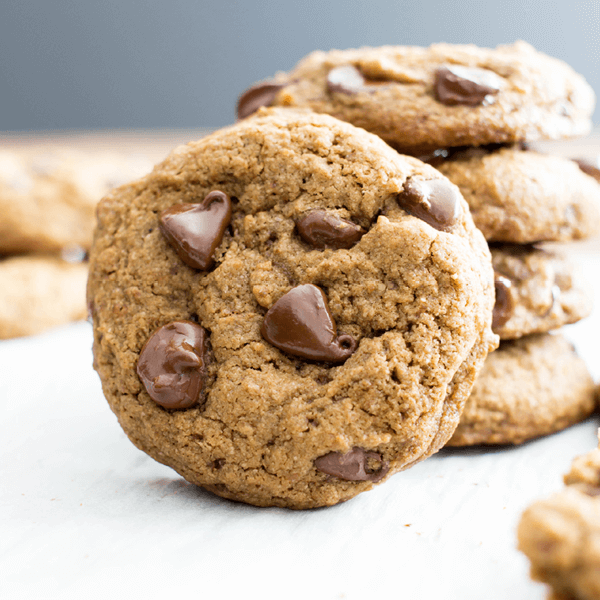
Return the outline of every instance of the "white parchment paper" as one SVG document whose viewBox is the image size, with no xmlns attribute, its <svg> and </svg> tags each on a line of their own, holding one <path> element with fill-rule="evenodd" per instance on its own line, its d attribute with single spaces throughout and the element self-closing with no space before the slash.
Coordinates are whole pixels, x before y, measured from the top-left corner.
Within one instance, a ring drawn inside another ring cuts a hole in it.
<svg viewBox="0 0 600 600">
<path fill-rule="evenodd" d="M 332 508 L 300 512 L 278 509 L 261 509 L 225 501 L 183 481 L 173 470 L 156 463 L 129 443 L 103 398 L 98 378 L 91 366 L 91 325 L 82 322 L 38 337 L 0 342 L 0 599 L 193 598 L 297 599 L 383 599 L 538 600 L 546 597 L 545 587 L 529 580 L 527 559 L 516 550 L 515 528 L 521 513 L 529 503 L 558 489 L 573 457 L 596 447 L 598 420 L 592 419 L 561 433 L 514 448 L 500 449 L 446 450 L 353 500 Z M 565 329 L 587 361 L 596 380 L 600 377 L 600 320 L 598 310 L 590 319 Z M 579 258 L 599 297 L 600 253 L 582 253 Z"/>
</svg>

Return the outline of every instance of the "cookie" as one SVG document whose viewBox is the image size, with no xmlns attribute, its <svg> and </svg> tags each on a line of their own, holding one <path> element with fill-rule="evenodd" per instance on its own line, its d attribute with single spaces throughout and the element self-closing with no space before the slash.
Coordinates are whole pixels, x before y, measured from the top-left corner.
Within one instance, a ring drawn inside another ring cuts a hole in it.
<svg viewBox="0 0 600 600">
<path fill-rule="evenodd" d="M 493 330 L 503 339 L 516 339 L 532 333 L 544 333 L 578 321 L 588 316 L 592 308 L 592 300 L 590 287 L 567 258 L 557 250 L 524 246 L 503 244 L 490 246 L 495 275 L 496 299 L 493 318 Z"/>
<path fill-rule="evenodd" d="M 467 401 L 458 426 L 448 445 L 453 446 L 464 446 L 482 444 L 520 444 L 528 440 L 562 430 L 584 419 L 591 414 L 595 406 L 595 394 L 594 383 L 583 360 L 578 356 L 570 342 L 560 335 L 543 334 L 525 337 L 518 340 L 502 342 L 497 350 L 488 356 Z"/>
<path fill-rule="evenodd" d="M 563 158 L 521 149 L 517 146 L 490 149 L 472 149 L 451 153 L 449 159 L 434 160 L 435 167 L 456 184 L 469 204 L 474 221 L 489 242 L 506 242 L 524 244 L 542 241 L 568 241 L 590 237 L 600 231 L 600 183 L 581 169 L 576 162 Z"/>
<path fill-rule="evenodd" d="M 150 170 L 151 166 L 143 157 L 106 152 L 80 152 L 60 147 L 45 151 L 21 150 L 17 151 L 0 149 L 0 252 L 5 254 L 12 253 L 38 252 L 55 253 L 65 248 L 81 247 L 86 251 L 91 244 L 95 215 L 95 205 L 111 188 L 138 177 Z"/>
<path fill-rule="evenodd" d="M 330 114 L 376 134 L 403 153 L 415 155 L 428 149 L 560 138 L 585 134 L 592 128 L 590 119 L 596 99 L 591 87 L 565 63 L 538 52 L 525 42 L 517 43 L 490 49 L 467 45 L 434 44 L 428 48 L 395 46 L 314 52 L 306 57 L 289 73 L 280 73 L 273 79 L 256 84 L 241 96 L 238 103 L 238 117 L 243 118 L 261 106 L 272 105 L 310 108 L 317 112 Z"/>
<path fill-rule="evenodd" d="M 375 136 L 326 115 L 283 109 L 262 110 L 258 115 L 178 149 L 146 177 L 109 194 L 99 205 L 97 230 L 91 255 L 88 295 L 93 317 L 95 365 L 108 401 L 128 436 L 137 446 L 190 481 L 225 497 L 261 506 L 305 508 L 335 504 L 348 499 L 432 454 L 450 438 L 485 354 L 497 344 L 491 329 L 493 274 L 489 252 L 455 186 L 426 164 L 400 155 Z"/>
<path fill-rule="evenodd" d="M 566 488 L 547 499 L 536 502 L 523 513 L 518 528 L 518 547 L 531 561 L 531 578 L 551 585 L 555 598 L 567 598 L 577 600 L 596 600 L 600 595 L 600 552 L 598 547 L 600 536 L 600 450 L 596 449 L 587 455 L 575 459 L 570 473 L 565 476 Z"/>
<path fill-rule="evenodd" d="M 87 263 L 70 263 L 57 257 L 29 255 L 0 259 L 0 339 L 4 339 L 37 334 L 54 327 L 78 320 L 85 319 L 87 314 L 85 291 L 87 275 Z"/>
</svg>

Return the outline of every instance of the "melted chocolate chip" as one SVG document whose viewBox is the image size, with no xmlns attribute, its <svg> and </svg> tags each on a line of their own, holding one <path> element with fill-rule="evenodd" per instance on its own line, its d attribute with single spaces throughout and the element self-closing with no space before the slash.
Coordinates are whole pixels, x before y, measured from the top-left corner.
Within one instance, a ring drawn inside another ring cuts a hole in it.
<svg viewBox="0 0 600 600">
<path fill-rule="evenodd" d="M 176 251 L 179 257 L 190 267 L 201 270 L 208 270 L 214 264 L 213 255 L 215 250 L 222 240 L 225 230 L 231 221 L 231 202 L 228 195 L 220 191 L 211 191 L 200 204 L 192 203 L 177 204 L 162 212 L 160 218 L 160 230 L 169 243 Z"/>
<path fill-rule="evenodd" d="M 324 210 L 313 210 L 297 222 L 296 227 L 301 238 L 307 243 L 318 249 L 330 248 L 337 249 L 346 249 L 350 248 L 360 241 L 365 232 L 363 228 L 349 220 L 343 219 Z"/>
<path fill-rule="evenodd" d="M 238 120 L 244 119 L 252 114 L 262 107 L 271 105 L 278 93 L 287 84 L 281 83 L 276 83 L 272 81 L 266 81 L 257 84 L 246 90 L 239 98 L 237 105 L 237 116 Z"/>
<path fill-rule="evenodd" d="M 137 365 L 137 372 L 150 397 L 159 405 L 169 409 L 182 409 L 191 407 L 198 402 L 203 391 L 206 378 L 207 348 L 207 331 L 195 323 L 188 321 L 176 321 L 160 327 L 147 341 L 140 354 Z"/>
<path fill-rule="evenodd" d="M 491 71 L 483 69 L 456 65 L 438 68 L 435 73 L 434 90 L 436 98 L 441 103 L 449 106 L 460 105 L 477 106 L 488 100 L 488 96 L 497 94 L 501 86 L 501 78 Z"/>
<path fill-rule="evenodd" d="M 265 316 L 261 329 L 261 333 L 266 341 L 286 353 L 310 360 L 337 363 L 346 361 L 356 349 L 357 343 L 353 337 L 347 334 L 337 335 L 336 325 L 330 313 L 325 295 L 321 289 L 311 284 L 304 284 L 294 288 L 279 299 L 269 310 Z"/>
<path fill-rule="evenodd" d="M 314 460 L 317 469 L 322 472 L 349 481 L 367 481 L 376 482 L 382 479 L 389 471 L 389 463 L 383 460 L 382 456 L 378 453 L 374 452 L 368 452 L 363 449 L 355 446 L 352 450 L 345 454 L 337 452 L 331 452 Z M 376 463 L 377 469 L 370 468 L 369 461 Z"/>
<path fill-rule="evenodd" d="M 398 197 L 398 202 L 401 208 L 424 221 L 438 230 L 447 232 L 451 230 L 461 215 L 461 208 L 460 195 L 456 188 L 446 180 L 442 179 L 424 180 L 409 177 L 405 183 L 403 191 Z"/>
<path fill-rule="evenodd" d="M 512 285 L 511 280 L 503 276 L 496 275 L 495 280 L 495 303 L 493 311 L 492 329 L 495 330 L 505 325 L 512 316 L 514 308 L 514 303 L 511 291 Z"/>
<path fill-rule="evenodd" d="M 592 176 L 595 179 L 600 183 L 600 169 L 597 165 L 590 161 L 586 159 L 577 159 L 573 162 L 576 162 L 581 170 L 588 175 Z"/>
<path fill-rule="evenodd" d="M 335 93 L 354 94 L 363 90 L 365 85 L 365 80 L 363 76 L 357 68 L 351 65 L 347 65 L 333 68 L 327 75 L 327 88 L 330 93 Z"/>
</svg>

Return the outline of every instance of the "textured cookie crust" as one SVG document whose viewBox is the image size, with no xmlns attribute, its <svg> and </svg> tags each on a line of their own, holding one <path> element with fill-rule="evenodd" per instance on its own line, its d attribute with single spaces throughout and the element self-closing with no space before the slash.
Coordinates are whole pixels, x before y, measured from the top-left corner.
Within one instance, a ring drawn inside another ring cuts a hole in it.
<svg viewBox="0 0 600 600">
<path fill-rule="evenodd" d="M 453 155 L 450 160 L 436 162 L 436 168 L 456 184 L 469 204 L 474 221 L 488 241 L 507 242 L 523 244 L 545 241 L 566 241 L 585 238 L 595 234 L 600 230 L 600 184 L 591 176 L 583 172 L 575 162 L 567 159 L 520 149 L 515 146 L 490 151 L 484 149 L 470 150 Z"/>
<path fill-rule="evenodd" d="M 308 107 L 318 112 L 330 114 L 373 132 L 401 151 L 412 155 L 427 149 L 558 138 L 586 134 L 590 129 L 595 97 L 589 85 L 565 63 L 542 54 L 523 41 L 493 49 L 479 48 L 472 45 L 435 44 L 428 48 L 392 46 L 312 53 L 302 60 L 291 72 L 278 74 L 273 81 L 283 85 L 273 100 L 275 105 Z M 498 93 L 487 97 L 483 103 L 476 106 L 447 106 L 435 98 L 434 85 L 436 69 L 458 66 L 484 69 L 500 82 Z M 355 67 L 365 79 L 365 84 L 353 90 L 340 90 L 340 85 L 328 85 L 328 75 L 335 67 Z"/>
<path fill-rule="evenodd" d="M 461 446 L 481 444 L 519 444 L 529 439 L 559 431 L 582 420 L 591 414 L 595 406 L 595 390 L 593 381 L 584 362 L 575 352 L 571 344 L 563 336 L 544 334 L 501 343 L 498 350 L 488 356 L 462 413 L 459 425 L 450 441 L 448 446 Z"/>
<path fill-rule="evenodd" d="M 547 499 L 536 502 L 523 513 L 518 529 L 519 548 L 531 561 L 531 578 L 551 585 L 556 598 L 566 598 L 578 600 L 596 600 L 600 596 L 600 451 L 596 450 L 574 460 L 571 472 L 564 477 L 568 487 Z"/>
<path fill-rule="evenodd" d="M 85 291 L 87 275 L 87 265 L 83 263 L 71 264 L 55 257 L 45 256 L 20 256 L 0 260 L 0 339 L 4 339 L 37 334 L 53 327 L 86 318 L 87 311 L 85 297 Z"/>
<path fill-rule="evenodd" d="M 45 252 L 59 252 L 62 248 L 78 246 L 86 250 L 90 247 L 95 219 L 95 205 L 111 188 L 141 176 L 149 171 L 152 165 L 143 157 L 125 156 L 109 152 L 81 152 L 59 147 L 44 152 L 29 150 L 0 150 L 0 253 Z"/>
<path fill-rule="evenodd" d="M 503 339 L 516 339 L 532 333 L 544 333 L 568 324 L 574 323 L 588 316 L 592 308 L 592 299 L 590 287 L 579 274 L 572 263 L 559 251 L 528 246 L 508 245 L 494 245 L 490 247 L 497 284 L 497 300 L 494 311 L 493 330 Z"/>
<path fill-rule="evenodd" d="M 329 117 L 305 111 L 272 109 L 178 149 L 146 178 L 114 191 L 100 203 L 88 289 L 95 329 L 94 356 L 106 397 L 131 441 L 156 459 L 174 468 L 187 479 L 225 497 L 254 504 L 304 508 L 335 504 L 373 486 L 372 481 L 349 481 L 318 471 L 314 460 L 331 452 L 347 453 L 354 448 L 379 453 L 392 474 L 434 453 L 452 434 L 475 376 L 496 338 L 491 332 L 493 276 L 489 251 L 463 204 L 453 232 L 442 232 L 400 209 L 397 198 L 409 176 L 440 180 L 437 171 L 415 159 L 400 156 L 375 136 Z M 209 332 L 213 359 L 208 363 L 205 401 L 186 410 L 166 410 L 152 401 L 135 371 L 141 347 L 157 328 L 175 320 L 195 320 Z M 357 350 L 341 365 L 302 360 L 278 349 L 263 338 L 261 328 L 267 309 L 297 285 L 316 284 L 325 294 L 338 331 L 358 340 Z M 232 197 L 232 221 L 216 251 L 214 269 L 204 272 L 186 266 L 158 229 L 158 214 L 177 203 L 199 202 L 215 188 Z M 298 237 L 294 223 L 316 207 L 363 226 L 365 234 L 351 249 L 314 249 Z"/>
</svg>

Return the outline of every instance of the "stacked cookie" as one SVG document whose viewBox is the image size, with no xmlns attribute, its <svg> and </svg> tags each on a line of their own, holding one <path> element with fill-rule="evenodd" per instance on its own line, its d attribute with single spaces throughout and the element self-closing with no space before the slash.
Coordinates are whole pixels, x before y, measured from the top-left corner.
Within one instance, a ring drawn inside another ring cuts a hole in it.
<svg viewBox="0 0 600 600">
<path fill-rule="evenodd" d="M 36 334 L 51 327 L 86 317 L 85 290 L 87 275 L 87 264 L 84 260 L 91 244 L 96 202 L 114 186 L 118 185 L 149 170 L 150 166 L 144 159 L 129 158 L 106 152 L 86 153 L 58 147 L 42 151 L 0 149 L 0 296 L 0 339 Z"/>
<path fill-rule="evenodd" d="M 587 316 L 591 309 L 590 294 L 562 253 L 538 247 L 538 242 L 569 241 L 589 237 L 600 230 L 600 183 L 594 179 L 594 167 L 535 152 L 526 146 L 532 142 L 588 133 L 595 95 L 583 79 L 565 64 L 540 53 L 524 42 L 491 50 L 470 46 L 434 45 L 429 48 L 389 47 L 311 53 L 289 73 L 282 73 L 249 89 L 238 101 L 238 117 L 243 118 L 261 105 L 300 106 L 332 115 L 373 132 L 402 153 L 414 155 L 431 164 L 458 186 L 469 205 L 475 223 L 490 243 L 496 275 L 496 306 L 494 312 L 494 330 L 504 340 L 499 350 L 488 358 L 450 445 L 516 443 L 566 427 L 588 415 L 594 408 L 592 379 L 565 339 L 549 336 L 547 332 Z"/>
<path fill-rule="evenodd" d="M 544 333 L 589 313 L 589 300 L 562 257 L 530 245 L 541 240 L 565 240 L 588 236 L 598 228 L 600 185 L 573 163 L 528 152 L 519 143 L 588 132 L 595 97 L 583 79 L 566 66 L 521 43 L 492 50 L 438 44 L 428 49 L 395 47 L 311 54 L 291 72 L 254 86 L 239 99 L 237 124 L 176 150 L 146 177 L 115 190 L 101 201 L 90 263 L 88 299 L 94 325 L 94 360 L 106 398 L 128 436 L 137 446 L 190 481 L 225 497 L 262 506 L 315 507 L 342 502 L 424 459 L 448 443 L 498 443 L 497 431 L 512 443 L 568 425 L 589 413 L 593 403 L 590 376 L 565 340 Z M 484 364 L 499 339 L 492 331 L 493 302 L 496 330 L 509 341 Z M 469 207 L 488 241 L 505 243 L 493 249 L 496 284 L 488 245 L 473 221 Z M 482 367 L 470 411 L 462 412 Z M 480 422 L 494 433 L 482 438 Z M 555 395 L 539 394 L 542 383 Z M 525 414 L 534 410 L 533 426 Z"/>
</svg>

